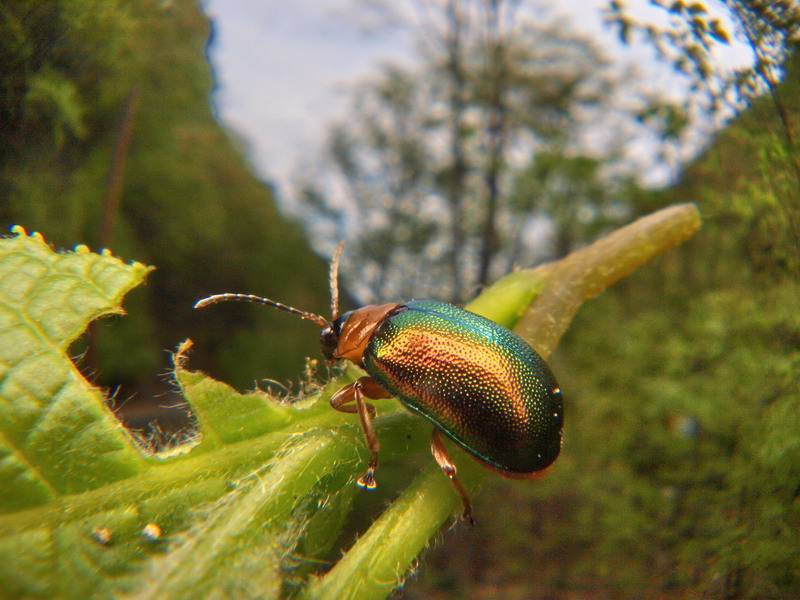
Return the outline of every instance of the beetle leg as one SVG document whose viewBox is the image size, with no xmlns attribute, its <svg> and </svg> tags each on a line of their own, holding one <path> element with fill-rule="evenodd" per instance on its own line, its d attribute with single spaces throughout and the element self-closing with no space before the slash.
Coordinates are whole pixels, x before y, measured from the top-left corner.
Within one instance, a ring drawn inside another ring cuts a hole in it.
<svg viewBox="0 0 800 600">
<path fill-rule="evenodd" d="M 444 473 L 451 481 L 456 491 L 461 498 L 463 506 L 463 511 L 460 519 L 468 521 L 470 525 L 474 524 L 472 513 L 472 506 L 466 491 L 457 476 L 457 470 L 455 465 L 450 457 L 439 429 L 434 427 L 431 440 L 431 449 L 435 460 Z"/>
<path fill-rule="evenodd" d="M 371 420 L 377 415 L 374 405 L 364 402 L 364 397 L 375 399 L 391 397 L 391 394 L 370 377 L 361 377 L 356 381 L 344 387 L 331 397 L 330 403 L 333 408 L 342 412 L 359 414 L 361 426 L 364 433 L 367 445 L 371 455 L 367 471 L 357 482 L 359 486 L 374 489 L 376 485 L 374 473 L 378 463 L 378 453 L 380 445 Z M 355 401 L 355 406 L 348 404 Z"/>
</svg>

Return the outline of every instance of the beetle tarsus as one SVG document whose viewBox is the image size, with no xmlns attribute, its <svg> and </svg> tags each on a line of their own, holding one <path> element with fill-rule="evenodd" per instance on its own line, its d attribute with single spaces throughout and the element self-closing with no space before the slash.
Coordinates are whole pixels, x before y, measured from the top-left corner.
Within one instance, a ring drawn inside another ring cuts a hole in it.
<svg viewBox="0 0 800 600">
<path fill-rule="evenodd" d="M 369 468 L 365 474 L 357 481 L 357 485 L 364 488 L 369 489 L 375 489 L 377 486 L 375 479 L 374 472 L 374 468 Z"/>
</svg>

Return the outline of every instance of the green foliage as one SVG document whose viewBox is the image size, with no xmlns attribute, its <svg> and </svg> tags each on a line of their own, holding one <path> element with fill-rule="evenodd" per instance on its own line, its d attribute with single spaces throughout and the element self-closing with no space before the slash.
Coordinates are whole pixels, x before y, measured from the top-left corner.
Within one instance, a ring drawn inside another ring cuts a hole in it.
<svg viewBox="0 0 800 600">
<path fill-rule="evenodd" d="M 800 7 L 792 0 L 723 0 L 715 6 L 681 0 L 654 0 L 649 3 L 662 11 L 661 19 L 646 20 L 634 17 L 624 0 L 610 0 L 605 10 L 606 21 L 616 28 L 623 43 L 628 44 L 640 41 L 652 47 L 660 58 L 673 66 L 676 72 L 684 76 L 691 89 L 694 101 L 711 114 L 732 108 L 740 110 L 764 92 L 772 93 L 784 74 L 786 65 L 800 36 Z M 673 105 L 656 103 L 654 113 L 648 108 L 641 117 L 662 120 L 663 140 L 671 140 L 684 129 L 685 111 Z M 746 43 L 752 53 L 750 63 L 732 70 L 719 60 L 716 53 L 723 46 L 730 45 L 732 38 Z"/>
<path fill-rule="evenodd" d="M 457 510 L 460 500 L 434 464 L 424 469 L 327 575 L 309 577 L 331 556 L 355 494 L 354 482 L 368 455 L 356 420 L 327 406 L 331 394 L 359 374 L 353 369 L 302 401 L 287 404 L 261 392 L 239 394 L 226 385 L 186 368 L 188 341 L 176 353 L 174 375 L 197 424 L 164 453 L 137 443 L 108 410 L 102 394 L 82 377 L 68 358 L 67 349 L 92 318 L 118 311 L 122 295 L 143 279 L 149 269 L 137 263 L 127 265 L 107 253 L 97 255 L 80 246 L 75 252 L 54 253 L 38 235 L 16 228 L 14 237 L 0 241 L 0 364 L 3 370 L 0 401 L 0 482 L 4 491 L 0 508 L 0 598 L 111 598 L 127 592 L 143 598 L 192 598 L 222 595 L 235 597 L 384 598 L 402 581 L 420 551 Z M 558 300 L 562 309 L 549 311 L 540 346 L 546 356 L 568 325 L 579 303 L 658 253 L 691 236 L 700 220 L 694 207 L 685 204 L 653 215 L 562 261 L 535 270 L 514 272 L 468 306 L 510 327 L 517 322 L 536 327 L 527 305 Z M 393 462 L 428 453 L 430 427 L 392 400 L 379 401 L 375 425 L 382 444 L 380 484 L 390 480 Z M 459 452 L 457 458 L 466 485 L 472 489 L 488 472 Z"/>
<path fill-rule="evenodd" d="M 570 384 L 579 391 L 572 410 L 581 417 L 571 442 L 576 464 L 577 511 L 597 515 L 593 532 L 581 538 L 588 548 L 567 570 L 572 573 L 588 572 L 596 578 L 591 586 L 632 591 L 650 590 L 644 597 L 660 598 L 667 589 L 679 588 L 687 594 L 742 598 L 792 596 L 800 588 L 799 565 L 793 533 L 800 524 L 796 498 L 800 469 L 797 438 L 800 390 L 796 376 L 800 361 L 798 340 L 796 286 L 786 283 L 766 289 L 750 289 L 744 297 L 740 289 L 714 290 L 680 303 L 680 319 L 655 302 L 651 308 L 633 310 L 611 294 L 585 311 L 577 321 L 591 331 L 602 321 L 604 336 L 568 338 L 567 347 L 576 358 L 566 362 Z M 610 432 L 605 444 L 597 444 L 597 431 Z M 609 564 L 625 565 L 611 571 Z"/>
<path fill-rule="evenodd" d="M 696 259 L 694 269 L 704 269 L 705 280 L 700 282 L 703 286 L 727 286 L 733 276 L 740 280 L 746 272 L 748 282 L 760 283 L 760 276 L 773 281 L 796 280 L 800 264 L 800 169 L 800 148 L 791 134 L 800 114 L 800 55 L 796 55 L 786 65 L 787 77 L 773 92 L 780 98 L 783 115 L 777 113 L 773 97 L 763 97 L 733 122 L 731 126 L 720 134 L 717 141 L 694 166 L 688 169 L 679 187 L 663 200 L 668 202 L 679 194 L 689 194 L 701 200 L 717 225 L 709 230 L 707 234 L 710 246 L 720 248 L 724 253 L 705 262 Z"/>
<path fill-rule="evenodd" d="M 792 97 L 779 91 L 779 83 L 792 70 L 791 63 L 797 61 L 797 50 L 800 37 L 800 7 L 795 0 L 722 0 L 715 5 L 679 0 L 655 0 L 649 3 L 662 11 L 661 18 L 647 19 L 633 16 L 624 0 L 610 0 L 605 12 L 607 22 L 616 27 L 623 43 L 642 43 L 655 49 L 657 56 L 672 66 L 689 86 L 689 96 L 681 105 L 656 97 L 649 99 L 638 115 L 640 122 L 649 125 L 661 140 L 662 155 L 666 157 L 670 147 L 680 151 L 687 134 L 710 120 L 726 120 L 758 100 L 761 95 L 768 95 L 779 122 L 786 149 L 791 150 L 788 164 L 795 182 L 795 190 L 800 189 L 800 163 L 795 126 L 790 118 Z M 718 58 L 732 39 L 747 45 L 750 52 L 749 60 L 734 68 Z"/>
<path fill-rule="evenodd" d="M 38 236 L 29 237 L 20 229 L 17 236 L 5 241 L 0 270 L 3 297 L 2 310 L 2 392 L 4 400 L 2 418 L 2 472 L 0 508 L 4 511 L 29 507 L 51 500 L 58 495 L 81 492 L 108 482 L 128 477 L 137 471 L 140 459 L 131 447 L 123 429 L 105 407 L 103 395 L 87 386 L 83 378 L 71 364 L 66 353 L 69 345 L 85 328 L 87 320 L 115 310 L 123 295 L 142 280 L 148 269 L 138 264 L 125 266 L 109 256 L 91 255 L 84 247 L 74 254 L 54 255 Z"/>
<path fill-rule="evenodd" d="M 45 68 L 39 71 L 30 79 L 29 88 L 25 98 L 26 104 L 26 120 L 33 121 L 40 119 L 52 119 L 53 138 L 57 147 L 61 147 L 69 134 L 79 139 L 87 134 L 84 119 L 84 108 L 79 100 L 76 88 L 72 82 L 53 70 Z"/>
</svg>

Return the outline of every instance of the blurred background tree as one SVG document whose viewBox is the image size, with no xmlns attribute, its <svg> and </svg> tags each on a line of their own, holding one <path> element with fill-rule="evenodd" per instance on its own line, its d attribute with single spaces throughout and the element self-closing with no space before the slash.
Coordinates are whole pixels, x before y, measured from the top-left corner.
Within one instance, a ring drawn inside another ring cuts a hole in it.
<svg viewBox="0 0 800 600">
<path fill-rule="evenodd" d="M 297 185 L 311 235 L 318 240 L 349 238 L 352 255 L 344 270 L 359 298 L 365 301 L 432 295 L 460 303 L 475 295 L 477 287 L 497 278 L 512 265 L 526 265 L 553 254 L 541 239 L 543 222 L 553 215 L 552 197 L 520 191 L 522 177 L 556 193 L 558 168 L 580 171 L 581 186 L 605 188 L 603 195 L 583 194 L 582 226 L 567 225 L 564 217 L 558 217 L 559 254 L 588 239 L 587 234 L 617 223 L 627 214 L 607 172 L 613 154 L 592 155 L 584 137 L 589 122 L 600 128 L 616 85 L 605 58 L 590 38 L 573 33 L 562 23 L 522 10 L 515 1 L 449 0 L 417 4 L 423 18 L 415 31 L 419 50 L 414 65 L 386 64 L 376 77 L 357 85 L 351 117 L 331 127 L 323 173 L 305 177 Z M 414 279 L 397 274 L 415 272 Z"/>
</svg>

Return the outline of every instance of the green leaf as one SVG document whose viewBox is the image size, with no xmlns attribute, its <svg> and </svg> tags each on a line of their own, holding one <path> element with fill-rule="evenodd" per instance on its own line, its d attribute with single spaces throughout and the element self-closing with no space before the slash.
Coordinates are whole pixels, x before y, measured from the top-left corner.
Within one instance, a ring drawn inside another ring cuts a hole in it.
<svg viewBox="0 0 800 600">
<path fill-rule="evenodd" d="M 101 315 L 121 311 L 118 305 L 123 295 L 142 280 L 148 269 L 140 264 L 126 265 L 112 256 L 91 254 L 83 247 L 72 253 L 54 254 L 37 233 L 29 236 L 22 229 L 15 229 L 16 237 L 3 240 L 0 256 L 0 465 L 0 511 L 37 506 L 62 494 L 82 492 L 138 473 L 143 463 L 128 434 L 106 406 L 104 396 L 89 385 L 67 357 L 68 346 L 83 331 L 88 321 Z"/>
<path fill-rule="evenodd" d="M 106 405 L 104 395 L 85 380 L 68 358 L 69 344 L 98 316 L 119 311 L 123 294 L 143 279 L 149 268 L 79 248 L 74 252 L 54 253 L 39 236 L 16 227 L 14 237 L 0 240 L 0 413 L 0 582 L 0 598 L 115 598 L 124 593 L 139 598 L 259 597 L 274 598 L 303 594 L 309 598 L 383 598 L 399 585 L 421 550 L 458 509 L 459 499 L 429 456 L 430 424 L 408 413 L 396 400 L 377 400 L 376 430 L 381 442 L 381 489 L 391 488 L 393 460 L 412 467 L 419 456 L 427 466 L 326 576 L 310 577 L 342 549 L 333 549 L 354 498 L 374 493 L 357 489 L 354 482 L 365 468 L 367 453 L 357 418 L 329 409 L 329 396 L 361 373 L 353 366 L 315 395 L 291 404 L 258 391 L 244 394 L 187 368 L 188 341 L 176 353 L 175 377 L 198 425 L 172 451 L 154 455 L 122 428 Z M 514 273 L 487 290 L 468 307 L 517 330 L 547 355 L 553 349 L 581 302 L 658 253 L 687 238 L 700 224 L 696 208 L 683 204 L 654 214 L 556 263 Z M 458 450 L 454 454 L 465 485 L 472 490 L 489 473 Z"/>
</svg>

